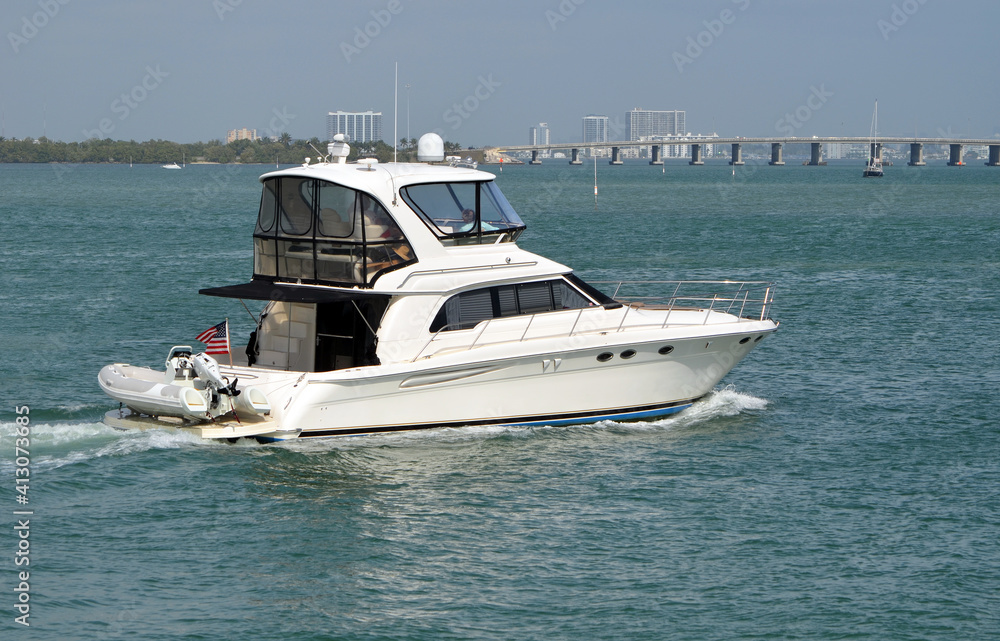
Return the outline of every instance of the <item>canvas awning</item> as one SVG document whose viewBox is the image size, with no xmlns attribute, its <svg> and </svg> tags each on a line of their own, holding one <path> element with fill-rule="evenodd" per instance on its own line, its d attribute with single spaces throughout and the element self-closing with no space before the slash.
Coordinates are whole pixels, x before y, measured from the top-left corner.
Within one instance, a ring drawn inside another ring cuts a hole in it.
<svg viewBox="0 0 1000 641">
<path fill-rule="evenodd" d="M 299 303 L 324 303 L 377 298 L 388 298 L 386 294 L 376 293 L 369 290 L 349 289 L 276 282 L 261 280 L 252 280 L 251 282 L 234 285 L 202 289 L 198 292 L 204 295 L 253 300 L 269 300 Z"/>
</svg>

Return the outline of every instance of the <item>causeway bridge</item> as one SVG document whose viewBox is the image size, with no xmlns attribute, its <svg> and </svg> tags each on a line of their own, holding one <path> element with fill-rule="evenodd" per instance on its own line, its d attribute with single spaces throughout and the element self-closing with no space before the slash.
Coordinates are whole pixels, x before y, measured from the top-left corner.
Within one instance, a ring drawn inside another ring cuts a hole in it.
<svg viewBox="0 0 1000 641">
<path fill-rule="evenodd" d="M 691 146 L 690 165 L 704 165 L 702 154 L 705 145 L 732 145 L 730 165 L 743 165 L 742 146 L 750 144 L 771 144 L 770 165 L 783 165 L 783 146 L 795 144 L 808 144 L 811 148 L 810 160 L 805 165 L 823 165 L 823 144 L 871 144 L 870 137 L 714 137 L 698 136 L 694 137 L 679 137 L 662 140 L 626 141 L 507 146 L 494 148 L 497 153 L 516 152 L 532 152 L 531 164 L 540 164 L 539 151 L 569 150 L 571 154 L 570 165 L 582 164 L 579 154 L 582 149 L 611 149 L 610 165 L 622 165 L 621 149 L 631 147 L 651 147 L 649 165 L 662 165 L 662 147 L 667 146 Z M 949 147 L 949 166 L 959 166 L 965 164 L 962 159 L 963 146 L 987 146 L 989 150 L 987 166 L 1000 166 L 1000 139 L 887 137 L 880 137 L 871 152 L 881 159 L 883 144 L 910 144 L 910 166 L 925 166 L 923 150 L 925 145 Z"/>
</svg>

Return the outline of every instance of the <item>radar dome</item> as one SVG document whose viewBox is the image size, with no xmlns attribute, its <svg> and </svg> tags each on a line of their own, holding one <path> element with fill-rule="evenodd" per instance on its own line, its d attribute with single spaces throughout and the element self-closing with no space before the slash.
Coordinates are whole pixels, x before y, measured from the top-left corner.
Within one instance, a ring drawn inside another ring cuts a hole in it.
<svg viewBox="0 0 1000 641">
<path fill-rule="evenodd" d="M 432 162 L 444 160 L 444 142 L 440 135 L 433 133 L 426 133 L 420 137 L 417 147 L 417 160 L 420 162 Z"/>
</svg>

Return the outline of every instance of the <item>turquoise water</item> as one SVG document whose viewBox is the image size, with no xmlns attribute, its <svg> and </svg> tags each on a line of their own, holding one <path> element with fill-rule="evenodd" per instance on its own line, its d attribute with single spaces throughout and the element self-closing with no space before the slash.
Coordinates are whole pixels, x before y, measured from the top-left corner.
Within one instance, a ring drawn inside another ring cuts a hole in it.
<svg viewBox="0 0 1000 641">
<path fill-rule="evenodd" d="M 497 180 L 529 227 L 520 244 L 572 266 L 586 279 L 766 279 L 778 282 L 773 314 L 783 326 L 732 372 L 712 396 L 677 417 L 656 422 L 525 429 L 477 428 L 273 445 L 208 443 L 166 432 L 121 433 L 100 425 L 101 414 L 115 405 L 96 386 L 97 369 L 113 360 L 158 367 L 172 344 L 184 343 L 228 315 L 235 334 L 245 336 L 253 323 L 237 302 L 198 296 L 197 289 L 248 280 L 259 175 L 269 167 L 190 166 L 178 173 L 156 167 L 0 165 L 0 304 L 4 305 L 0 367 L 0 593 L 2 638 L 61 639 L 798 639 L 983 639 L 1000 637 L 1000 429 L 998 419 L 1000 301 L 1000 169 L 981 166 L 890 167 L 883 180 L 862 180 L 860 165 L 705 167 L 598 166 L 599 200 L 594 208 L 593 169 L 549 161 L 541 167 L 506 167 Z M 31 420 L 29 505 L 17 505 L 14 406 L 28 406 Z M 30 568 L 16 566 L 18 510 L 30 509 Z M 30 569 L 30 629 L 15 623 L 19 572 Z"/>
</svg>

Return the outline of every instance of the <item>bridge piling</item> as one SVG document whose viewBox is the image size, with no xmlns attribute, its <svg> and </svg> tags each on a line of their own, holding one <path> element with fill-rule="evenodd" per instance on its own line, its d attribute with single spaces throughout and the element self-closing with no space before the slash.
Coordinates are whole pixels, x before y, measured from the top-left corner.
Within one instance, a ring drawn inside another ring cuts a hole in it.
<svg viewBox="0 0 1000 641">
<path fill-rule="evenodd" d="M 989 145 L 989 160 L 985 164 L 988 166 L 1000 166 L 1000 145 Z"/>
<path fill-rule="evenodd" d="M 701 144 L 695 143 L 691 145 L 691 160 L 688 165 L 703 165 Z"/>
<path fill-rule="evenodd" d="M 542 164 L 538 157 L 538 150 L 532 150 L 531 152 L 532 156 L 531 160 L 529 164 L 534 165 L 538 165 Z"/>
<path fill-rule="evenodd" d="M 811 158 L 807 165 L 814 166 L 826 165 L 826 162 L 822 158 L 822 142 L 811 142 Z"/>
<path fill-rule="evenodd" d="M 662 145 L 654 145 L 650 147 L 651 159 L 649 163 L 651 165 L 663 165 L 663 162 L 661 158 L 661 153 Z"/>
<path fill-rule="evenodd" d="M 622 165 L 623 161 L 621 160 L 620 147 L 616 146 L 612 146 L 612 158 L 609 164 L 612 165 Z"/>
<path fill-rule="evenodd" d="M 910 143 L 910 160 L 908 164 L 910 166 L 925 166 L 926 164 L 923 157 L 923 143 Z"/>
<path fill-rule="evenodd" d="M 581 165 L 582 161 L 579 158 L 579 148 L 571 148 L 571 159 L 569 163 L 571 165 Z"/>
<path fill-rule="evenodd" d="M 742 145 L 739 143 L 732 143 L 732 149 L 730 165 L 743 165 L 745 164 L 742 158 Z"/>
<path fill-rule="evenodd" d="M 771 144 L 771 159 L 768 165 L 777 166 L 783 166 L 784 164 L 782 153 L 782 143 L 776 142 Z"/>
<path fill-rule="evenodd" d="M 953 143 L 949 145 L 950 150 L 948 166 L 962 166 L 963 164 L 962 158 L 963 152 L 963 148 L 962 144 Z"/>
</svg>

